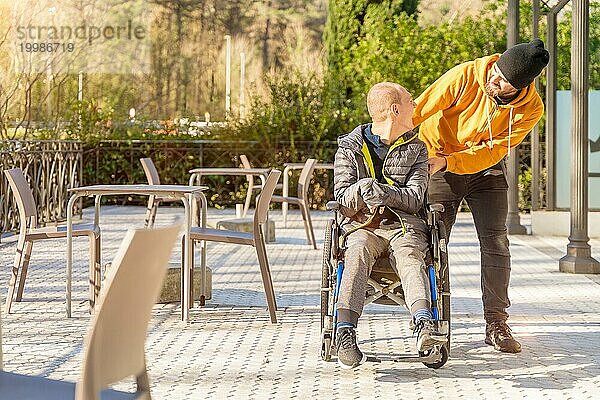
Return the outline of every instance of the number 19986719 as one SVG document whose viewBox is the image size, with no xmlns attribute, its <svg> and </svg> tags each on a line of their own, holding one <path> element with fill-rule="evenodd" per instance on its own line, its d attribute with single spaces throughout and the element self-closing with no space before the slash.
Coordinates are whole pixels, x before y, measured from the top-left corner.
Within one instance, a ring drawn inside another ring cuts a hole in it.
<svg viewBox="0 0 600 400">
<path fill-rule="evenodd" d="M 67 52 L 73 52 L 75 48 L 75 43 L 71 42 L 61 43 L 63 42 L 22 42 L 19 44 L 21 52 L 60 52 L 58 51 Z"/>
</svg>

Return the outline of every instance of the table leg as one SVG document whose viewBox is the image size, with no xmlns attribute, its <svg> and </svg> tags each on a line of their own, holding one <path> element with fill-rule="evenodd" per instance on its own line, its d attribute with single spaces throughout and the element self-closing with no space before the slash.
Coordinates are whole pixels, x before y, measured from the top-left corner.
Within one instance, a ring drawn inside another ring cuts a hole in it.
<svg viewBox="0 0 600 400">
<path fill-rule="evenodd" d="M 202 228 L 206 228 L 207 210 L 207 200 L 204 194 L 201 191 L 198 196 L 201 206 L 199 209 L 197 206 L 197 202 L 193 201 L 192 212 L 194 219 L 198 217 L 197 211 L 201 213 L 200 216 L 199 221 L 192 221 L 193 224 L 199 223 Z M 202 241 L 201 248 L 201 266 L 200 289 L 200 305 L 205 306 L 206 296 L 205 288 L 206 284 L 206 241 Z M 191 174 L 189 181 L 189 185 L 194 186 L 196 182 L 200 184 L 201 174 Z M 192 266 L 190 273 L 193 281 L 193 273 L 194 257 L 193 250 L 194 246 L 192 241 L 188 242 L 192 253 L 190 258 L 190 262 Z M 193 305 L 193 288 L 192 286 L 191 301 Z M 194 197 L 190 197 L 191 200 Z"/>
<path fill-rule="evenodd" d="M 189 196 L 183 196 L 181 199 L 184 205 L 185 215 L 185 237 L 183 249 L 182 248 L 184 265 L 182 267 L 183 285 L 181 291 L 182 321 L 187 322 L 189 318 L 190 300 L 190 270 L 192 267 L 191 252 L 191 248 L 190 244 L 191 240 L 190 236 L 191 220 L 192 219 L 190 207 L 191 201 L 191 195 Z"/>
<path fill-rule="evenodd" d="M 94 268 L 89 272 L 94 275 L 89 277 L 89 281 L 91 282 L 90 289 L 90 313 L 92 313 L 96 304 L 98 300 L 102 281 L 101 270 L 102 268 L 100 259 L 100 265 L 94 265 Z M 95 210 L 94 219 L 94 227 L 99 226 L 99 220 L 101 203 L 101 199 L 102 195 L 96 195 L 95 198 L 94 212 Z M 101 248 L 99 248 L 96 250 L 102 255 Z"/>
<path fill-rule="evenodd" d="M 71 292 L 72 270 L 72 240 L 73 228 L 72 224 L 73 214 L 73 207 L 75 202 L 79 196 L 77 194 L 73 194 L 69 200 L 67 206 L 67 254 L 66 277 L 66 305 L 67 317 L 70 318 L 71 316 Z"/>
<path fill-rule="evenodd" d="M 206 300 L 206 247 L 206 240 L 203 240 L 201 246 L 201 279 L 200 283 L 201 287 L 200 298 L 200 305 L 204 307 Z M 201 227 L 204 228 L 206 227 L 207 217 L 207 200 L 204 194 L 200 193 L 199 197 L 200 197 L 202 211 L 201 218 Z"/>
<path fill-rule="evenodd" d="M 291 167 L 287 166 L 284 168 L 283 175 L 283 191 L 282 196 L 287 197 L 289 193 L 289 174 L 290 168 Z M 288 203 L 286 202 L 282 202 L 282 209 L 283 221 L 284 227 L 287 227 L 287 219 Z"/>
</svg>

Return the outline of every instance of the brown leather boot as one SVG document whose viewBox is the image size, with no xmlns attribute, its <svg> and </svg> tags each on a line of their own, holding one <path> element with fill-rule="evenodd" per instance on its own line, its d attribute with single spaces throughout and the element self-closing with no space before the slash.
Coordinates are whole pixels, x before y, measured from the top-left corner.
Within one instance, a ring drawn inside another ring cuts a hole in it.
<svg viewBox="0 0 600 400">
<path fill-rule="evenodd" d="M 517 353 L 521 352 L 521 345 L 518 341 L 514 339 L 511 333 L 511 330 L 505 321 L 495 321 L 487 324 L 486 327 L 486 332 L 485 343 L 489 345 L 493 345 L 496 350 L 509 353 Z"/>
</svg>

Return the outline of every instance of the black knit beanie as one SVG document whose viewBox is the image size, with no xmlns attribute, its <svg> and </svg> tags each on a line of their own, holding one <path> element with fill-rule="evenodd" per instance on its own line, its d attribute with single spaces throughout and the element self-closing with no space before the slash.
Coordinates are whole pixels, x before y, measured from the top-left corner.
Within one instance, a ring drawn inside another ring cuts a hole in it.
<svg viewBox="0 0 600 400">
<path fill-rule="evenodd" d="M 496 63 L 502 73 L 511 85 L 517 89 L 521 89 L 527 87 L 541 72 L 544 67 L 548 64 L 549 58 L 549 53 L 544 47 L 544 43 L 539 39 L 535 39 L 529 43 L 522 43 L 508 49 L 500 56 Z"/>
</svg>

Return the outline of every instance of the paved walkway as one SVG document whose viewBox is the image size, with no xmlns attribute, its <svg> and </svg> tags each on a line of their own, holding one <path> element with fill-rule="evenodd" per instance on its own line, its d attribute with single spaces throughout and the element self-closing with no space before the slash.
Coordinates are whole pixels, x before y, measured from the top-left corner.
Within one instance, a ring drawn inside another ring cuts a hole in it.
<svg viewBox="0 0 600 400">
<path fill-rule="evenodd" d="M 279 324 L 270 325 L 254 249 L 209 243 L 208 264 L 213 270 L 213 298 L 206 307 L 193 309 L 188 325 L 179 321 L 180 310 L 177 304 L 155 306 L 146 347 L 154 399 L 297 398 L 332 399 L 356 398 L 409 399 L 513 399 L 517 398 L 580 399 L 597 398 L 600 385 L 600 281 L 597 276 L 559 274 L 557 260 L 565 252 L 566 238 L 510 237 L 513 257 L 511 327 L 524 346 L 520 355 L 500 354 L 482 342 L 484 329 L 479 284 L 479 255 L 470 214 L 461 215 L 451 237 L 450 254 L 452 290 L 453 338 L 451 360 L 440 370 L 431 370 L 419 363 L 394 362 L 394 356 L 411 351 L 415 341 L 408 330 L 408 314 L 398 307 L 368 306 L 357 330 L 361 348 L 382 361 L 367 363 L 357 370 L 347 371 L 320 360 L 319 315 L 318 307 L 321 252 L 306 245 L 299 213 L 293 213 L 287 229 L 281 228 L 281 213 L 273 212 L 277 227 L 277 242 L 267 245 L 279 310 Z M 23 302 L 14 304 L 12 314 L 3 317 L 5 369 L 70 380 L 77 380 L 82 353 L 82 339 L 90 321 L 86 306 L 87 242 L 79 238 L 75 243 L 74 298 L 74 317 L 67 320 L 64 310 L 65 243 L 61 240 L 35 244 Z M 144 209 L 135 207 L 104 207 L 102 217 L 104 263 L 112 258 L 127 226 L 142 226 Z M 14 252 L 14 242 L 5 239 L 0 245 L 0 294 L 5 299 L 7 282 Z M 156 222 L 161 225 L 173 222 L 181 210 L 161 208 Z M 327 212 L 313 213 L 319 239 L 327 218 Z M 233 212 L 209 210 L 213 219 Z M 600 256 L 600 242 L 591 242 L 596 257 Z M 124 382 L 118 388 L 132 388 L 132 382 Z M 172 256 L 175 263 L 179 256 L 177 249 Z M 86 210 L 85 218 L 90 219 L 90 210 Z"/>
</svg>

